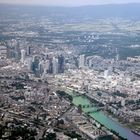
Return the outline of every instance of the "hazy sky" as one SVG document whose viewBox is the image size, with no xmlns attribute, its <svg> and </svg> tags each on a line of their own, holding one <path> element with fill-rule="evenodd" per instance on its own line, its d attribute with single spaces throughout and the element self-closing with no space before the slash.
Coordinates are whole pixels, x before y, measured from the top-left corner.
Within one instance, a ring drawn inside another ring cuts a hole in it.
<svg viewBox="0 0 140 140">
<path fill-rule="evenodd" d="M 86 5 L 90 5 L 105 4 L 124 3 L 137 3 L 139 2 L 140 4 L 140 0 L 0 0 L 0 3 L 5 3 L 20 4 L 35 4 L 48 5 L 63 6 L 75 6 Z"/>
</svg>

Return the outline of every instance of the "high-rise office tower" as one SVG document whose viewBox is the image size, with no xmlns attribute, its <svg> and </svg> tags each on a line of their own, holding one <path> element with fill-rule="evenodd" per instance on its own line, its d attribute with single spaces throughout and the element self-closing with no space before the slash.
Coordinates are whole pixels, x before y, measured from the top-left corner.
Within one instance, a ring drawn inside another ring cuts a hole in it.
<svg viewBox="0 0 140 140">
<path fill-rule="evenodd" d="M 12 51 L 10 47 L 8 45 L 7 47 L 7 58 L 12 58 Z"/>
<path fill-rule="evenodd" d="M 117 47 L 116 49 L 116 53 L 115 60 L 118 61 L 119 61 L 119 52 Z"/>
<path fill-rule="evenodd" d="M 35 73 L 38 71 L 39 65 L 40 60 L 39 60 L 38 56 L 34 56 L 33 58 L 32 67 L 32 71 Z"/>
<path fill-rule="evenodd" d="M 26 51 L 28 57 L 31 53 L 31 47 L 29 46 L 27 46 Z"/>
<path fill-rule="evenodd" d="M 26 61 L 27 59 L 27 64 L 28 70 L 31 70 L 32 68 L 32 58 L 27 58 Z"/>
<path fill-rule="evenodd" d="M 44 71 L 44 61 L 43 60 L 39 62 L 38 68 L 39 74 L 42 74 Z"/>
<path fill-rule="evenodd" d="M 49 60 L 45 60 L 43 67 L 44 70 L 43 74 L 49 73 L 50 60 L 49 62 Z"/>
<path fill-rule="evenodd" d="M 19 47 L 19 42 L 15 41 L 16 42 L 12 44 L 14 45 L 14 44 L 16 45 L 12 47 L 14 47 L 14 58 L 18 60 L 20 60 L 21 54 L 20 45 Z"/>
<path fill-rule="evenodd" d="M 57 74 L 58 72 L 58 58 L 57 60 L 54 56 L 52 61 L 53 67 L 53 74 Z"/>
<path fill-rule="evenodd" d="M 26 54 L 26 51 L 25 50 L 21 50 L 21 62 L 24 63 Z"/>
<path fill-rule="evenodd" d="M 58 73 L 64 73 L 65 60 L 63 56 L 61 54 L 58 58 Z"/>
<path fill-rule="evenodd" d="M 117 54 L 116 57 L 116 61 L 119 61 L 119 54 Z"/>
<path fill-rule="evenodd" d="M 52 74 L 53 72 L 53 66 L 52 57 L 51 59 L 50 57 L 49 62 L 50 63 L 48 73 Z"/>
<path fill-rule="evenodd" d="M 84 68 L 85 64 L 85 55 L 80 55 L 79 58 L 79 68 Z"/>
</svg>

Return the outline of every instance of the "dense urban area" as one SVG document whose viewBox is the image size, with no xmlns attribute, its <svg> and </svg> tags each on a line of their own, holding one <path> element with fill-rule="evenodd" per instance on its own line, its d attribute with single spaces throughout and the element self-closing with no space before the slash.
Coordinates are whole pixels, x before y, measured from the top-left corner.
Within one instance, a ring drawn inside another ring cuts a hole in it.
<svg viewBox="0 0 140 140">
<path fill-rule="evenodd" d="M 79 18 L 70 15 L 66 9 L 65 14 L 58 8 L 56 11 L 52 8 L 46 8 L 46 15 L 38 12 L 40 9 L 36 7 L 21 7 L 17 8 L 16 6 L 11 7 L 5 6 L 1 6 L 0 19 L 0 140 L 95 140 L 121 140 L 125 139 L 132 140 L 140 140 L 140 31 L 140 20 L 125 19 L 117 17 L 113 18 L 111 17 L 106 19 L 102 18 L 98 19 L 93 19 L 89 17 Z"/>
</svg>

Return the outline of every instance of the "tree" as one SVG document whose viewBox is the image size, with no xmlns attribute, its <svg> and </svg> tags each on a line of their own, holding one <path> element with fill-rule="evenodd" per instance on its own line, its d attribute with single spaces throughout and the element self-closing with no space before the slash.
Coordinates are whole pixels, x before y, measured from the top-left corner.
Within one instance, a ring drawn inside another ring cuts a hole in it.
<svg viewBox="0 0 140 140">
<path fill-rule="evenodd" d="M 49 133 L 44 140 L 56 140 L 56 133 Z"/>
</svg>

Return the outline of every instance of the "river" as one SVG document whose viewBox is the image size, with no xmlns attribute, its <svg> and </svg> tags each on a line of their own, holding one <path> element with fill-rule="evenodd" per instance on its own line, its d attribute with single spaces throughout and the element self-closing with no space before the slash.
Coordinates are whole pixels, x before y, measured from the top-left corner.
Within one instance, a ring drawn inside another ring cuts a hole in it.
<svg viewBox="0 0 140 140">
<path fill-rule="evenodd" d="M 131 132 L 131 130 L 128 130 L 130 129 L 124 127 L 118 122 L 114 120 L 110 117 L 107 116 L 104 112 L 100 111 L 92 113 L 88 114 L 97 121 L 99 122 L 107 128 L 116 132 L 122 137 L 127 139 L 128 140 L 140 140 L 140 136 L 137 135 Z M 88 98 L 82 95 L 80 96 L 75 96 L 73 92 L 69 91 L 68 92 L 69 94 L 73 96 L 73 102 L 77 107 L 79 104 L 83 105 L 87 105 L 91 106 L 91 104 L 92 104 Z M 89 111 L 91 111 L 94 109 L 92 108 L 96 109 L 96 107 L 92 106 L 94 107 L 89 108 L 82 108 L 82 109 L 85 113 Z"/>
</svg>

